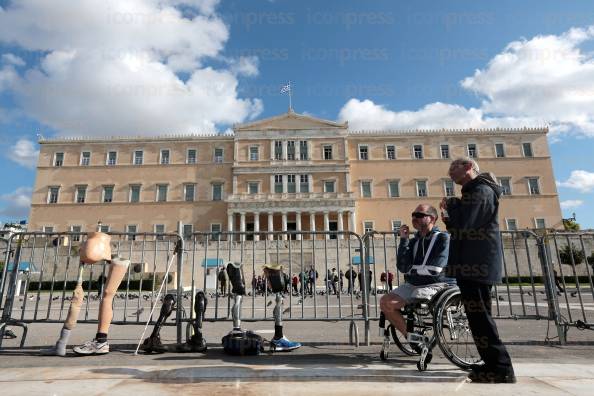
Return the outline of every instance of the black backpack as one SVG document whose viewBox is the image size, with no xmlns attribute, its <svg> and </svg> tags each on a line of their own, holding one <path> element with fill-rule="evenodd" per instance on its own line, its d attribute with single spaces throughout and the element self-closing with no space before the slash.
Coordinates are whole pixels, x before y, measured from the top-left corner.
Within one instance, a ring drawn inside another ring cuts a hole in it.
<svg viewBox="0 0 594 396">
<path fill-rule="evenodd" d="M 248 331 L 235 332 L 231 332 L 222 338 L 222 343 L 225 353 L 236 356 L 253 355 L 258 355 L 264 351 L 264 341 L 261 336 L 251 331 L 247 330 Z"/>
</svg>

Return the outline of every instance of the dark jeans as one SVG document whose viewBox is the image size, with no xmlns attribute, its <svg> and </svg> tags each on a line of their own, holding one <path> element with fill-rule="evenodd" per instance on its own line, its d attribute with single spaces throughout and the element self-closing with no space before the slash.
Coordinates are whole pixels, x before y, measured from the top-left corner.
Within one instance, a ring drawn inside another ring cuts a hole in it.
<svg viewBox="0 0 594 396">
<path fill-rule="evenodd" d="M 471 331 L 480 356 L 485 363 L 484 371 L 505 374 L 513 373 L 512 363 L 509 355 L 499 336 L 497 328 L 491 313 L 491 290 L 492 286 L 471 281 L 465 280 L 458 280 L 457 283 L 460 290 L 463 302 Z"/>
</svg>

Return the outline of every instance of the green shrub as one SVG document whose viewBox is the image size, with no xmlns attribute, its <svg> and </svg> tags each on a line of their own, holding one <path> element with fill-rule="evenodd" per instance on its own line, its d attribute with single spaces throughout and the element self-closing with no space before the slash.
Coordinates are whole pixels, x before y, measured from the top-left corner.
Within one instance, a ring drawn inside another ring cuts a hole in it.
<svg viewBox="0 0 594 396">
<path fill-rule="evenodd" d="M 583 251 L 579 249 L 572 243 L 565 246 L 559 250 L 559 255 L 561 263 L 571 265 L 572 263 L 572 255 L 573 257 L 573 263 L 577 264 L 581 264 L 585 259 L 585 255 Z"/>
</svg>

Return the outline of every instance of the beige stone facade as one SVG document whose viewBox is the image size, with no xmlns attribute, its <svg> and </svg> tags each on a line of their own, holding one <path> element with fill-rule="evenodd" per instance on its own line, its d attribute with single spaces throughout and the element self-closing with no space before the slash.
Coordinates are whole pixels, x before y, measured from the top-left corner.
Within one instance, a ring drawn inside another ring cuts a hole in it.
<svg viewBox="0 0 594 396">
<path fill-rule="evenodd" d="M 275 117 L 234 127 L 234 134 L 205 136 L 72 139 L 42 139 L 30 217 L 30 230 L 91 231 L 99 220 L 111 231 L 175 232 L 178 221 L 185 225 L 185 231 L 352 230 L 361 234 L 367 229 L 386 231 L 410 221 L 410 213 L 418 202 L 428 202 L 436 206 L 447 193 L 452 193 L 446 173 L 452 158 L 473 154 L 482 170 L 494 172 L 509 193 L 500 200 L 500 221 L 502 229 L 548 227 L 561 227 L 561 214 L 547 141 L 547 129 L 432 130 L 414 131 L 349 131 L 348 125 L 305 116 L 292 111 Z M 453 193 L 459 194 L 459 187 L 455 185 Z"/>
</svg>

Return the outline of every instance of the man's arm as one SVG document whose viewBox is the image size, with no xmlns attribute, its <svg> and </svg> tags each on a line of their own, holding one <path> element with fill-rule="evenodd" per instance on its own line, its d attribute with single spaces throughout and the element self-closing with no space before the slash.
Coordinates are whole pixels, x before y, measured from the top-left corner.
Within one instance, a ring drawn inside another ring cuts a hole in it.
<svg viewBox="0 0 594 396">
<path fill-rule="evenodd" d="M 408 238 L 401 238 L 397 253 L 397 266 L 398 270 L 402 273 L 407 273 L 412 268 L 413 264 L 413 253 L 412 244 L 410 243 Z"/>
</svg>

